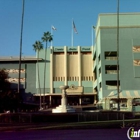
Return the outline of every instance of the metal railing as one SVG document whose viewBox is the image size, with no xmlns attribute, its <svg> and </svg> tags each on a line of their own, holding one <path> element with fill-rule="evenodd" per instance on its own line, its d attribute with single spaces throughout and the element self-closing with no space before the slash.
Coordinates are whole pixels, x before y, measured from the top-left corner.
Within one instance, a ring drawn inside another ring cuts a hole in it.
<svg viewBox="0 0 140 140">
<path fill-rule="evenodd" d="M 106 70 L 106 73 L 109 74 L 117 74 L 117 70 Z"/>
<path fill-rule="evenodd" d="M 4 114 L 6 113 L 0 114 L 0 123 L 34 123 L 53 122 L 51 123 L 58 122 L 77 122 L 94 121 L 108 121 L 115 120 L 130 119 L 134 118 L 134 116 L 132 112 L 122 112 L 104 111 L 88 110 L 84 110 L 86 111 L 71 113 L 60 113 L 56 114 L 52 113 L 44 113 L 46 112 L 40 113 L 42 112 L 36 113 L 14 113 Z"/>
<path fill-rule="evenodd" d="M 105 57 L 106 60 L 117 60 L 117 57 Z"/>
</svg>

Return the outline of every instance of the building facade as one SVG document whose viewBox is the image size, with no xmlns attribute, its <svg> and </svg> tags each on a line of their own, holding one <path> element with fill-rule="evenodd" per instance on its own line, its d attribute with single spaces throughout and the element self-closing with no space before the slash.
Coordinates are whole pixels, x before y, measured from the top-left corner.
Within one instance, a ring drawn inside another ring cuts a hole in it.
<svg viewBox="0 0 140 140">
<path fill-rule="evenodd" d="M 46 50 L 41 50 L 39 53 L 39 62 L 37 65 L 37 57 L 22 58 L 21 83 L 21 88 L 23 91 L 25 101 L 41 102 L 53 106 L 59 105 L 61 101 L 61 96 L 62 92 L 59 87 L 63 85 L 68 85 L 69 87 L 67 91 L 68 104 L 73 105 L 89 104 L 93 104 L 102 99 L 108 97 L 111 93 L 115 94 L 113 96 L 117 93 L 117 14 L 100 14 L 98 18 L 97 23 L 95 30 L 95 45 L 90 47 L 85 46 L 85 47 L 78 46 L 76 47 L 66 47 L 68 46 L 60 47 L 51 47 Z M 119 17 L 119 83 L 119 91 L 122 91 L 121 95 L 125 94 L 127 99 L 128 96 L 132 98 L 140 96 L 140 38 L 139 40 L 140 32 L 140 13 L 128 13 L 124 14 L 120 14 Z M 10 58 L 0 58 L 0 68 L 6 68 L 9 73 L 9 80 L 12 84 L 12 85 L 16 90 L 18 78 L 18 67 L 19 59 L 12 57 Z M 45 61 L 45 51 L 47 54 L 47 58 Z M 44 73 L 44 70 L 45 64 L 46 62 L 46 69 Z M 38 75 L 38 64 L 39 66 L 39 78 Z M 109 106 L 109 100 L 108 103 Z"/>
<path fill-rule="evenodd" d="M 96 41 L 94 48 L 93 57 L 94 62 L 93 71 L 95 74 L 95 81 L 93 85 L 93 88 L 97 90 L 98 94 L 98 99 L 100 100 L 106 97 L 111 93 L 118 94 L 117 91 L 117 14 L 101 14 L 98 18 L 96 29 L 95 31 Z M 119 54 L 118 52 L 119 60 L 118 58 L 119 64 L 119 90 L 120 92 L 125 94 L 127 96 L 120 98 L 136 98 L 140 96 L 140 91 L 139 93 L 140 87 L 140 67 L 139 63 L 140 57 L 140 50 L 139 52 L 140 44 L 140 38 L 139 40 L 140 32 L 140 13 L 129 13 L 123 14 L 123 13 L 119 15 Z"/>
<path fill-rule="evenodd" d="M 63 47 L 51 47 L 46 50 L 41 50 L 39 53 L 39 61 L 37 64 L 37 57 L 22 57 L 21 66 L 21 78 L 20 83 L 21 83 L 20 87 L 24 102 L 24 103 L 33 102 L 31 103 L 46 104 L 52 106 L 60 105 L 61 101 L 61 97 L 62 93 L 60 86 L 64 85 L 68 85 L 70 89 L 67 89 L 67 101 L 69 105 L 92 104 L 96 102 L 97 98 L 97 92 L 94 91 L 93 88 L 94 75 L 92 70 L 93 66 L 93 62 L 92 58 L 93 54 L 93 47 L 69 47 L 65 46 Z M 5 68 L 9 74 L 9 78 L 7 79 L 11 84 L 11 89 L 17 91 L 18 83 L 18 78 L 19 72 L 18 74 L 19 64 L 19 58 L 13 57 L 7 57 L 5 58 L 0 58 L 0 68 Z M 39 66 L 39 82 L 38 79 L 38 64 Z M 45 60 L 45 51 L 47 54 L 47 59 Z M 46 69 L 44 73 L 45 62 L 46 62 Z M 45 72 L 45 76 L 44 75 Z M 44 80 L 45 77 L 45 81 Z"/>
<path fill-rule="evenodd" d="M 42 97 L 45 96 L 45 100 L 51 104 L 52 106 L 60 104 L 62 91 L 61 92 L 60 86 L 64 85 L 68 85 L 70 89 L 67 89 L 67 94 L 68 104 L 73 105 L 79 105 L 88 103 L 89 104 L 93 104 L 96 100 L 97 93 L 93 91 L 93 87 L 94 75 L 92 70 L 93 66 L 93 62 L 92 57 L 93 47 L 79 47 L 81 46 L 75 47 L 69 47 L 65 46 L 63 47 L 51 47 L 47 49 L 46 69 L 45 74 L 46 72 L 45 79 L 46 79 L 45 84 L 45 92 L 44 89 L 44 62 L 40 62 L 39 64 L 40 82 L 41 80 L 40 86 L 41 84 L 41 93 Z M 45 57 L 45 50 L 41 50 L 43 51 L 40 51 L 39 56 L 44 59 Z M 38 91 L 39 92 L 33 95 L 35 96 L 40 96 L 38 84 L 38 79 L 36 85 Z"/>
<path fill-rule="evenodd" d="M 21 69 L 20 74 L 21 72 L 20 81 L 20 89 L 22 96 L 22 97 L 24 101 L 28 101 L 32 102 L 33 100 L 33 94 L 37 93 L 36 92 L 36 86 L 35 88 L 36 82 L 36 66 L 37 58 L 33 57 L 22 57 L 21 62 Z M 11 86 L 11 90 L 15 91 L 16 92 L 18 91 L 18 87 L 19 73 L 19 59 L 18 57 L 14 57 L 10 56 L 12 57 L 0 57 L 0 69 L 3 69 L 3 67 L 8 74 L 8 78 L 7 81 L 9 81 Z"/>
</svg>

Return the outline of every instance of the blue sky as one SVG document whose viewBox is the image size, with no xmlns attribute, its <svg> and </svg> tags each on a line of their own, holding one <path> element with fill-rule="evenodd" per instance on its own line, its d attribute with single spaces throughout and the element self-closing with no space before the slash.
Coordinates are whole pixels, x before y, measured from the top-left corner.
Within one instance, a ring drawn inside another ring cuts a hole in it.
<svg viewBox="0 0 140 140">
<path fill-rule="evenodd" d="M 23 39 L 22 50 L 23 56 L 30 56 L 35 55 L 35 53 L 32 46 L 36 40 L 40 40 L 44 32 L 49 31 L 51 32 L 51 25 L 55 26 L 58 30 L 53 32 L 54 37 L 53 45 L 58 47 L 61 46 L 71 46 L 72 19 L 73 17 L 75 24 L 78 34 L 74 34 L 74 40 L 73 42 L 74 46 L 92 46 L 92 40 L 91 38 L 92 34 L 92 26 L 94 25 L 96 26 L 98 15 L 101 13 L 116 13 L 117 9 L 117 0 L 25 0 L 24 26 L 23 29 Z M 20 30 L 22 7 L 22 0 L 0 0 L 0 56 L 19 56 L 20 38 Z M 139 12 L 140 10 L 139 5 L 140 7 L 140 0 L 120 0 L 120 12 Z"/>
</svg>

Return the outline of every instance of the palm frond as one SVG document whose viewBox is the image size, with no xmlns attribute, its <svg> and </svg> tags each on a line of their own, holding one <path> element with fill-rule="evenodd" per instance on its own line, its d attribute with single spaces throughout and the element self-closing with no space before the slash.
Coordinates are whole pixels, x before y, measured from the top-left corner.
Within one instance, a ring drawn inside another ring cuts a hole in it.
<svg viewBox="0 0 140 140">
<path fill-rule="evenodd" d="M 46 31 L 48 32 L 44 32 L 42 39 L 43 42 L 49 42 L 47 41 L 51 42 L 53 39 L 53 37 L 50 32 Z"/>
<path fill-rule="evenodd" d="M 33 50 L 34 50 L 36 51 L 34 52 L 39 51 L 43 49 L 43 45 L 41 41 L 36 41 L 34 45 L 33 43 Z"/>
</svg>

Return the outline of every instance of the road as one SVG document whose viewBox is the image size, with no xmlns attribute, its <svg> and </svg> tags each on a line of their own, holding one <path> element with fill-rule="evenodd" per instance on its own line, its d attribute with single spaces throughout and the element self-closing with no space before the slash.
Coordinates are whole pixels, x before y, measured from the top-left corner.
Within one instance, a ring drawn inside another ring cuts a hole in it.
<svg viewBox="0 0 140 140">
<path fill-rule="evenodd" d="M 42 130 L 34 131 L 36 130 L 30 131 L 21 131 L 11 132 L 13 131 L 5 132 L 0 132 L 0 140 L 128 140 L 127 135 L 127 130 L 126 128 L 124 129 L 97 129 L 73 130 Z"/>
</svg>

